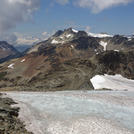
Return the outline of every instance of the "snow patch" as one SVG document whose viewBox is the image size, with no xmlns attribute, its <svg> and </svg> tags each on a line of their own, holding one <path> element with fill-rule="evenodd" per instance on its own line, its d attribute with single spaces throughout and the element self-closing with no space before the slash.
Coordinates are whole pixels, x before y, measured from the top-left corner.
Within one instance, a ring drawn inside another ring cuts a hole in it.
<svg viewBox="0 0 134 134">
<path fill-rule="evenodd" d="M 119 52 L 119 50 L 115 50 L 113 51 Z"/>
<path fill-rule="evenodd" d="M 133 38 L 128 38 L 128 41 L 131 41 L 132 39 Z"/>
<path fill-rule="evenodd" d="M 73 32 L 78 33 L 78 31 L 74 29 L 72 29 Z"/>
<path fill-rule="evenodd" d="M 71 46 L 74 50 L 74 46 L 72 45 Z"/>
<path fill-rule="evenodd" d="M 107 42 L 100 41 L 100 45 L 104 47 L 104 51 L 106 51 Z"/>
<path fill-rule="evenodd" d="M 93 85 L 94 88 L 97 89 L 106 88 L 114 90 L 122 90 L 120 91 L 127 90 L 134 91 L 134 80 L 132 80 L 125 78 L 120 75 L 109 75 L 105 74 L 104 76 L 102 75 L 96 75 L 91 79 L 90 80 Z"/>
<path fill-rule="evenodd" d="M 89 36 L 101 38 L 108 37 L 113 37 L 113 35 L 103 34 L 92 33 L 88 33 Z"/>
<path fill-rule="evenodd" d="M 54 44 L 58 44 L 59 42 L 54 39 L 53 39 L 51 43 Z"/>
<path fill-rule="evenodd" d="M 66 36 L 68 38 L 72 36 L 73 35 L 69 34 Z"/>
<path fill-rule="evenodd" d="M 20 61 L 23 62 L 26 60 L 24 59 L 22 60 Z"/>
<path fill-rule="evenodd" d="M 90 80 L 92 83 L 95 89 L 97 89 L 101 88 L 101 85 L 104 81 L 105 83 L 105 80 L 102 76 L 98 75 L 97 75 L 91 79 Z"/>
<path fill-rule="evenodd" d="M 8 68 L 9 68 L 13 69 L 15 64 L 16 63 L 13 63 L 9 65 Z"/>
</svg>

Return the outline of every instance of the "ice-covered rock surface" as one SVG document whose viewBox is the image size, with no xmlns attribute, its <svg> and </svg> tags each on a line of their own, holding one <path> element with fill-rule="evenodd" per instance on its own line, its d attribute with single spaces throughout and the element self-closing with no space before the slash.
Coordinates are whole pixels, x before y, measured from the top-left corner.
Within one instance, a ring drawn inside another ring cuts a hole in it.
<svg viewBox="0 0 134 134">
<path fill-rule="evenodd" d="M 72 91 L 64 91 L 60 92 L 6 92 L 7 96 L 12 98 L 20 104 L 17 105 L 21 108 L 19 118 L 25 122 L 27 129 L 35 134 L 133 134 L 134 132 L 134 92 L 122 91 L 123 92 L 111 91 Z"/>
</svg>

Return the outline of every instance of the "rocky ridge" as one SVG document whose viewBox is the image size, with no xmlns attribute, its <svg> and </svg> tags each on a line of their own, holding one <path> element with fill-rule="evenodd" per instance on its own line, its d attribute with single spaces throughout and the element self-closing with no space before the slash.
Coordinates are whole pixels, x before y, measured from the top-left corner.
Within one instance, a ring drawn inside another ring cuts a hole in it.
<svg viewBox="0 0 134 134">
<path fill-rule="evenodd" d="M 31 132 L 27 132 L 27 130 L 25 128 L 24 124 L 18 119 L 18 115 L 19 109 L 18 107 L 11 108 L 11 105 L 16 104 L 12 99 L 8 98 L 3 98 L 1 92 L 0 95 L 0 134 L 32 134 Z"/>
<path fill-rule="evenodd" d="M 0 41 L 0 63 L 2 63 L 6 61 L 16 57 L 20 55 L 20 53 L 13 47 L 14 46 L 9 44 L 5 41 Z"/>
<path fill-rule="evenodd" d="M 133 70 L 134 60 L 133 62 L 134 54 L 134 39 L 118 35 L 112 36 L 114 37 L 108 36 L 104 37 L 97 37 L 89 36 L 86 32 L 82 31 L 77 31 L 70 28 L 66 30 L 62 31 L 61 30 L 57 32 L 51 37 L 47 40 L 39 43 L 29 50 L 24 56 L 17 59 L 11 60 L 0 65 L 0 80 L 1 78 L 0 84 L 1 90 L 27 90 L 44 91 L 67 90 L 79 90 L 81 89 L 90 90 L 94 89 L 90 81 L 90 80 L 94 75 L 99 74 L 120 74 L 127 78 L 134 79 L 134 74 Z"/>
</svg>

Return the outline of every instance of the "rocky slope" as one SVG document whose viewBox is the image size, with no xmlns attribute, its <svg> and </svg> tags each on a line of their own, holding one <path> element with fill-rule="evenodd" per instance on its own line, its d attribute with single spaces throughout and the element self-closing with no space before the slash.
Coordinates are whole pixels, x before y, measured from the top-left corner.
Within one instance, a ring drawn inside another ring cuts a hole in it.
<svg viewBox="0 0 134 134">
<path fill-rule="evenodd" d="M 134 79 L 134 73 L 133 69 L 134 63 L 133 57 L 134 59 L 134 50 L 131 50 L 123 52 L 118 52 L 114 51 L 110 50 L 112 51 L 107 51 L 99 54 L 91 58 L 87 59 L 83 59 L 79 58 L 73 59 L 56 64 L 57 62 L 52 64 L 51 68 L 46 69 L 46 67 L 51 65 L 46 65 L 47 62 L 44 62 L 44 59 L 42 63 L 38 60 L 44 57 L 40 55 L 36 56 L 35 63 L 32 67 L 37 67 L 33 76 L 30 75 L 33 73 L 33 70 L 27 70 L 27 74 L 25 71 L 24 64 L 26 68 L 27 66 L 28 68 L 26 61 L 22 62 L 21 64 L 18 60 L 16 64 L 20 64 L 19 66 L 15 65 L 14 64 L 14 68 L 1 68 L 1 70 L 4 70 L 0 73 L 1 79 L 0 83 L 2 90 L 5 86 L 5 89 L 10 90 L 13 86 L 13 89 L 20 90 L 30 90 L 45 91 L 66 90 L 79 90 L 83 89 L 85 90 L 89 90 L 93 89 L 93 87 L 90 81 L 90 80 L 94 75 L 99 74 L 109 74 L 113 75 L 116 74 L 120 74 L 125 77 L 127 78 Z M 42 64 L 42 66 L 38 65 Z"/>
<path fill-rule="evenodd" d="M 125 50 L 129 49 L 134 48 L 134 38 L 132 37 L 127 37 L 119 35 L 116 35 L 111 38 L 106 38 L 105 37 L 104 42 L 107 42 L 107 45 L 106 50 L 113 50 L 118 51 Z"/>
<path fill-rule="evenodd" d="M 27 130 L 25 128 L 24 124 L 17 118 L 18 116 L 19 109 L 18 107 L 14 108 L 10 108 L 12 107 L 9 105 L 16 104 L 12 99 L 8 98 L 4 98 L 3 99 L 2 94 L 0 94 L 0 134 L 33 134 L 29 132 L 27 132 Z"/>
<path fill-rule="evenodd" d="M 8 60 L 16 57 L 16 55 L 17 55 L 21 54 L 11 45 L 4 41 L 0 41 L 0 63 L 1 63 Z"/>
<path fill-rule="evenodd" d="M 75 90 L 84 89 L 89 90 L 94 89 L 90 81 L 90 80 L 94 75 L 99 74 L 120 74 L 128 78 L 134 79 L 134 74 L 133 70 L 134 60 L 133 62 L 134 54 L 134 38 L 129 38 L 122 36 L 116 35 L 112 37 L 111 36 L 95 37 L 89 36 L 86 32 L 82 31 L 77 31 L 70 28 L 66 30 L 62 31 L 58 31 L 57 33 L 47 40 L 43 42 L 39 43 L 29 50 L 23 57 L 11 60 L 0 65 L 0 84 L 1 90 L 9 90 L 13 89 L 20 90 L 39 90 L 43 91 L 66 90 Z"/>
</svg>

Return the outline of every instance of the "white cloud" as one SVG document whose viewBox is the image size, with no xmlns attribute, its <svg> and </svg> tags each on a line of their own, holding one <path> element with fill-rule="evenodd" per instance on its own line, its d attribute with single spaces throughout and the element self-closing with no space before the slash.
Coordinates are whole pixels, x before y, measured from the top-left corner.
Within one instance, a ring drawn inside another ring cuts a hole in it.
<svg viewBox="0 0 134 134">
<path fill-rule="evenodd" d="M 41 41 L 41 39 L 37 37 L 24 35 L 16 32 L 14 32 L 15 37 L 16 35 L 16 40 L 14 41 L 15 45 L 15 46 L 24 45 L 33 45 Z"/>
<path fill-rule="evenodd" d="M 16 41 L 17 45 L 21 45 L 19 44 L 24 45 L 33 45 L 41 41 L 42 40 L 36 37 L 32 37 L 22 38 L 20 37 L 19 39 L 18 37 Z"/>
<path fill-rule="evenodd" d="M 17 24 L 31 19 L 32 17 L 33 12 L 37 11 L 38 10 L 40 6 L 40 1 L 42 0 L 0 0 L 0 34 L 1 34 L 6 31 L 16 26 Z M 91 12 L 97 13 L 103 10 L 114 6 L 120 5 L 124 4 L 123 5 L 127 4 L 132 1 L 134 1 L 134 0 L 71 0 L 80 7 L 87 8 L 89 8 L 93 11 Z M 71 1 L 69 0 L 52 0 L 60 4 L 64 5 L 69 3 Z"/>
<path fill-rule="evenodd" d="M 91 27 L 90 26 L 86 26 L 85 30 L 88 34 L 90 31 Z"/>
<path fill-rule="evenodd" d="M 4 34 L 2 33 L 14 27 L 16 27 L 17 24 L 31 19 L 32 17 L 33 12 L 37 11 L 40 7 L 40 4 L 41 0 L 0 0 L 0 34 Z M 68 3 L 70 1 L 68 0 L 52 0 L 60 4 L 64 5 Z"/>
<path fill-rule="evenodd" d="M 97 13 L 105 9 L 116 6 L 121 5 L 125 5 L 133 1 L 134 0 L 73 0 L 76 2 L 74 3 L 81 7 L 86 8 L 84 7 L 89 8 L 91 9 L 93 13 Z"/>
<path fill-rule="evenodd" d="M 9 29 L 16 26 L 18 23 L 28 20 L 30 18 L 31 18 L 33 12 L 37 10 L 38 9 L 40 4 L 40 0 L 1 0 L 0 3 L 0 34 Z"/>
<path fill-rule="evenodd" d="M 69 2 L 69 0 L 54 0 L 57 2 L 63 5 L 70 3 Z"/>
<path fill-rule="evenodd" d="M 34 45 L 39 42 L 46 40 L 54 34 L 52 33 L 50 33 L 44 32 L 37 36 L 33 36 L 19 33 L 17 32 L 12 33 L 14 34 L 10 34 L 6 35 L 8 34 L 3 34 L 0 36 L 0 40 L 4 40 L 8 42 L 8 43 L 13 45 L 16 46 L 23 46 L 21 45 L 26 46 L 30 46 Z"/>
<path fill-rule="evenodd" d="M 47 34 L 46 30 L 45 32 L 42 33 L 43 36 L 46 36 Z"/>
</svg>

